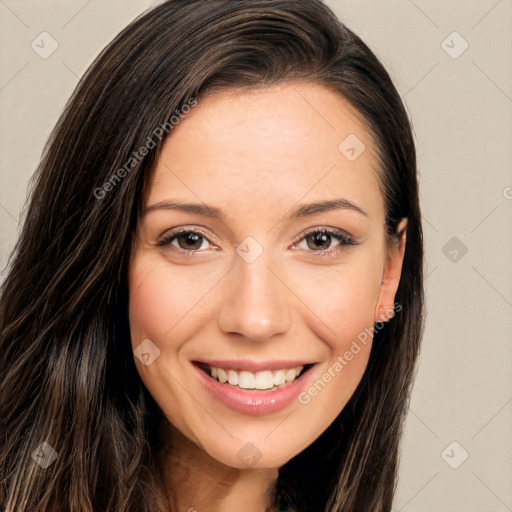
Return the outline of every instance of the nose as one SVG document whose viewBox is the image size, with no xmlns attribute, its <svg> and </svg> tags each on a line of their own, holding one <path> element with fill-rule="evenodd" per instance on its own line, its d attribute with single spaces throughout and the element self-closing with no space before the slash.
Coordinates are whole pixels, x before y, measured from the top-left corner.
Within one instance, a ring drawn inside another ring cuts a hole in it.
<svg viewBox="0 0 512 512">
<path fill-rule="evenodd" d="M 238 257 L 234 263 L 235 267 L 229 274 L 229 279 L 224 284 L 228 292 L 220 307 L 217 319 L 219 327 L 225 334 L 237 334 L 255 342 L 263 342 L 278 334 L 286 333 L 291 328 L 291 311 L 286 299 L 288 289 L 275 272 L 268 267 L 264 252 L 256 261 L 249 263 Z"/>
</svg>

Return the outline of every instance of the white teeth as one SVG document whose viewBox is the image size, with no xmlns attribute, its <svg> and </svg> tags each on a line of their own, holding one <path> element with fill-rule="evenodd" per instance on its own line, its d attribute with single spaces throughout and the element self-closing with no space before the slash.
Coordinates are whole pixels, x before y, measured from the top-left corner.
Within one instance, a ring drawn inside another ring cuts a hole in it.
<svg viewBox="0 0 512 512">
<path fill-rule="evenodd" d="M 218 380 L 222 383 L 226 383 L 228 378 L 225 370 L 221 368 L 218 368 L 217 370 L 217 374 Z"/>
<path fill-rule="evenodd" d="M 238 385 L 239 380 L 239 376 L 237 372 L 232 370 L 228 370 L 227 374 L 228 376 L 228 380 L 229 384 L 234 385 L 234 386 Z"/>
<path fill-rule="evenodd" d="M 228 383 L 233 386 L 237 386 L 243 389 L 270 390 L 292 382 L 297 378 L 304 368 L 302 365 L 294 368 L 275 370 L 276 371 L 267 370 L 255 372 L 244 371 L 226 370 L 222 368 L 209 367 L 210 372 L 212 377 L 222 383 Z"/>
<path fill-rule="evenodd" d="M 296 374 L 295 369 L 290 369 L 286 371 L 285 376 L 286 382 L 291 382 L 295 380 Z"/>
<path fill-rule="evenodd" d="M 255 388 L 260 390 L 267 389 L 271 389 L 273 386 L 273 376 L 271 370 L 261 371 L 255 374 Z"/>
<path fill-rule="evenodd" d="M 255 383 L 256 381 L 254 373 L 246 371 L 241 371 L 239 374 L 239 380 L 238 385 L 240 388 L 247 389 L 255 389 Z"/>
<path fill-rule="evenodd" d="M 275 374 L 273 378 L 273 382 L 275 386 L 279 386 L 284 384 L 285 382 L 285 371 L 283 370 L 278 370 Z"/>
</svg>

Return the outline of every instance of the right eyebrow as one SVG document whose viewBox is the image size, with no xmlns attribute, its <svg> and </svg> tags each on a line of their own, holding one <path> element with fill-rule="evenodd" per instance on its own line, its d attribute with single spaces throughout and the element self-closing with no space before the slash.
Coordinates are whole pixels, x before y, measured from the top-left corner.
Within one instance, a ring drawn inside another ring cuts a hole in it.
<svg viewBox="0 0 512 512">
<path fill-rule="evenodd" d="M 196 203 L 189 203 L 172 201 L 161 201 L 145 208 L 143 214 L 147 213 L 150 211 L 162 209 L 165 210 L 176 210 L 194 213 L 213 218 L 221 219 L 225 218 L 224 212 L 218 208 L 204 204 Z"/>
</svg>

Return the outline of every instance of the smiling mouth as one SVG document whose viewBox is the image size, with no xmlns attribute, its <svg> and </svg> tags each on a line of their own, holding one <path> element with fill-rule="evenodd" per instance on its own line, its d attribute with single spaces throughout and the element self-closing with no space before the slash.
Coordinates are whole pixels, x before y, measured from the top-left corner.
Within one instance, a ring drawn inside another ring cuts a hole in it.
<svg viewBox="0 0 512 512">
<path fill-rule="evenodd" d="M 313 364 L 300 365 L 296 367 L 273 370 L 266 370 L 254 372 L 243 370 L 226 369 L 218 367 L 214 367 L 207 364 L 197 362 L 198 367 L 211 378 L 219 382 L 239 389 L 259 391 L 273 391 L 279 389 L 288 385 L 299 379 L 315 365 Z"/>
</svg>

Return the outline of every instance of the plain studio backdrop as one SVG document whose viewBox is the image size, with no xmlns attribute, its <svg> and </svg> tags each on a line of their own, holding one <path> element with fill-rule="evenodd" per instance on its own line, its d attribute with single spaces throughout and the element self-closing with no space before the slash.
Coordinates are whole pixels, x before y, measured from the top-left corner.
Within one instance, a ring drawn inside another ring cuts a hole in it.
<svg viewBox="0 0 512 512">
<path fill-rule="evenodd" d="M 412 118 L 417 143 L 426 252 L 427 319 L 423 346 L 402 448 L 400 480 L 394 506 L 395 512 L 499 512 L 512 511 L 512 228 L 512 0 L 330 0 L 325 3 L 372 48 L 392 76 Z M 0 84 L 0 265 L 2 278 L 19 229 L 18 223 L 29 180 L 38 163 L 43 146 L 80 76 L 106 44 L 135 17 L 156 3 L 146 0 L 103 1 L 97 0 L 23 1 L 0 0 L 0 39 L 1 43 Z"/>
</svg>

